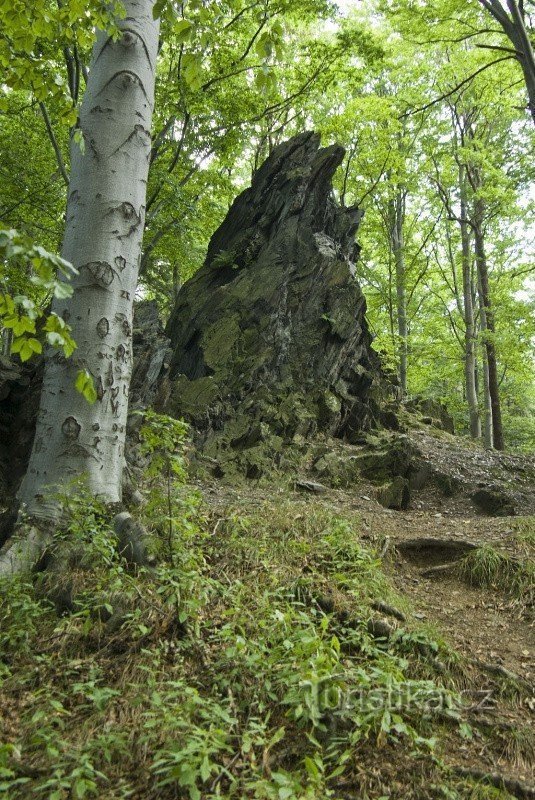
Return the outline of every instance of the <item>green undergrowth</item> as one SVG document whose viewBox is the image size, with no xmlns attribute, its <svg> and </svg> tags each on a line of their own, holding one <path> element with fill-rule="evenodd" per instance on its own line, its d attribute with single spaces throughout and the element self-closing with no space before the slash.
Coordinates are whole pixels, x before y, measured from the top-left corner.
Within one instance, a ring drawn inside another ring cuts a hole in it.
<svg viewBox="0 0 535 800">
<path fill-rule="evenodd" d="M 357 519 L 336 516 L 311 501 L 265 503 L 246 510 L 238 504 L 214 514 L 187 485 L 182 458 L 173 454 L 168 434 L 156 418 L 144 444 L 153 454 L 153 472 L 146 477 L 147 502 L 143 514 L 156 560 L 154 567 L 131 570 L 119 556 L 106 509 L 82 496 L 70 500 L 69 518 L 56 543 L 63 564 L 69 563 L 69 581 L 52 570 L 46 579 L 13 579 L 0 585 L 0 700 L 1 704 L 0 787 L 8 798 L 145 798 L 257 798 L 261 800 L 318 800 L 325 798 L 503 798 L 449 776 L 440 759 L 442 732 L 460 742 L 471 736 L 459 698 L 451 685 L 447 646 L 410 622 L 369 624 L 382 618 L 373 610 L 378 601 L 411 612 L 393 591 L 376 552 L 359 541 Z M 83 555 L 66 561 L 65 550 Z"/>
<path fill-rule="evenodd" d="M 533 558 L 535 557 L 535 516 L 521 517 L 516 522 L 514 536 L 515 541 L 520 547 L 526 556 Z"/>
<path fill-rule="evenodd" d="M 470 584 L 475 586 L 498 589 L 511 596 L 524 610 L 532 609 L 535 601 L 535 562 L 532 557 L 514 557 L 507 553 L 498 550 L 490 544 L 486 544 L 471 551 L 467 556 L 460 560 L 457 569 L 459 576 Z M 523 541 L 530 547 L 529 534 Z"/>
</svg>

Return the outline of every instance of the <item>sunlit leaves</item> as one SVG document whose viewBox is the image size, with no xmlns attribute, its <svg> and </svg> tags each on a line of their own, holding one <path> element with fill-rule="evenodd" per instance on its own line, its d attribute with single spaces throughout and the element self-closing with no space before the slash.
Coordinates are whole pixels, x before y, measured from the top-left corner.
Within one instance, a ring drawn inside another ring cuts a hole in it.
<svg viewBox="0 0 535 800">
<path fill-rule="evenodd" d="M 199 89 L 202 85 L 203 81 L 202 62 L 202 55 L 199 53 L 185 53 L 182 58 L 182 73 L 185 81 L 189 88 L 193 90 Z"/>
<path fill-rule="evenodd" d="M 40 341 L 32 337 L 26 339 L 23 335 L 13 340 L 11 348 L 11 352 L 16 354 L 18 353 L 22 362 L 29 360 L 33 355 L 42 353 L 42 345 Z"/>
<path fill-rule="evenodd" d="M 61 317 L 52 312 L 47 319 L 43 329 L 46 335 L 46 340 L 51 346 L 62 349 L 66 357 L 71 356 L 77 346 L 70 335 L 70 328 Z"/>
<path fill-rule="evenodd" d="M 177 19 L 173 26 L 173 33 L 178 43 L 182 43 L 188 40 L 192 34 L 193 28 L 193 24 L 191 21 L 184 19 Z"/>
<path fill-rule="evenodd" d="M 97 399 L 97 393 L 92 376 L 87 370 L 80 370 L 77 374 L 75 382 L 75 387 L 78 392 L 83 395 L 90 404 L 94 404 Z"/>
<path fill-rule="evenodd" d="M 45 341 L 51 346 L 61 350 L 66 357 L 71 355 L 76 346 L 70 334 L 70 327 L 56 313 L 47 313 L 33 298 L 21 293 L 13 295 L 9 290 L 6 269 L 14 264 L 27 271 L 29 285 L 33 285 L 44 297 L 44 305 L 49 297 L 66 298 L 72 294 L 72 288 L 68 281 L 75 271 L 69 263 L 59 257 L 32 243 L 28 238 L 11 229 L 0 229 L 0 327 L 12 333 L 11 352 L 18 355 L 23 362 L 42 352 L 43 344 L 38 336 L 44 334 Z"/>
<path fill-rule="evenodd" d="M 42 0 L 34 0 L 30 3 L 10 0 L 0 0 L 0 27 L 2 34 L 0 41 L 0 66 L 2 70 L 3 90 L 31 91 L 36 99 L 57 107 L 59 116 L 68 124 L 72 124 L 73 102 L 67 83 L 50 54 L 54 51 L 61 53 L 62 48 L 70 46 L 78 53 L 88 51 L 94 40 L 96 29 L 107 29 L 113 36 L 116 30 L 116 21 L 124 16 L 124 8 L 120 0 L 110 3 L 100 0 L 66 0 L 57 4 Z"/>
</svg>

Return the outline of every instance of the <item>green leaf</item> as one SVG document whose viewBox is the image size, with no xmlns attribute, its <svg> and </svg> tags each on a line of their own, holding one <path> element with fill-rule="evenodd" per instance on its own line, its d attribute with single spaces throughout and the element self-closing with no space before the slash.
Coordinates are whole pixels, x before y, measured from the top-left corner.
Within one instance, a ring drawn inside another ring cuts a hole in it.
<svg viewBox="0 0 535 800">
<path fill-rule="evenodd" d="M 64 336 L 63 351 L 66 358 L 70 357 L 74 351 L 77 347 L 75 342 L 70 335 L 66 334 Z"/>
<path fill-rule="evenodd" d="M 183 57 L 182 63 L 183 65 L 183 75 L 188 87 L 195 91 L 200 88 L 203 82 L 202 69 L 202 57 L 198 54 L 186 53 Z"/>
<path fill-rule="evenodd" d="M 74 142 L 78 145 L 83 156 L 85 153 L 85 141 L 83 132 L 79 127 L 74 131 L 73 138 Z"/>
<path fill-rule="evenodd" d="M 54 332 L 48 332 L 46 335 L 47 342 L 53 347 L 59 348 L 63 346 L 64 342 L 64 338 L 61 334 Z"/>
<path fill-rule="evenodd" d="M 190 38 L 193 31 L 193 24 L 191 21 L 184 19 L 180 19 L 175 22 L 174 27 L 174 33 L 177 39 L 178 43 L 182 43 L 186 41 Z"/>
<path fill-rule="evenodd" d="M 78 392 L 83 395 L 88 402 L 92 405 L 97 399 L 97 394 L 92 375 L 86 370 L 80 370 L 77 374 L 75 382 L 75 387 Z"/>
<path fill-rule="evenodd" d="M 200 767 L 200 775 L 203 782 L 209 779 L 211 773 L 211 769 L 209 760 L 207 756 L 205 756 L 202 761 Z"/>
<path fill-rule="evenodd" d="M 18 353 L 22 362 L 28 361 L 34 354 L 42 352 L 42 345 L 36 338 L 28 338 L 21 336 L 22 337 L 15 338 L 10 349 L 12 353 Z"/>
<path fill-rule="evenodd" d="M 64 320 L 55 313 L 53 311 L 49 316 L 44 326 L 44 331 L 50 332 L 63 333 L 66 328 L 66 324 Z"/>
<path fill-rule="evenodd" d="M 54 296 L 58 299 L 65 299 L 71 297 L 73 293 L 73 287 L 70 285 L 62 281 L 56 281 L 54 285 Z"/>
<path fill-rule="evenodd" d="M 154 20 L 161 16 L 167 4 L 167 0 L 157 0 L 153 7 L 152 15 Z"/>
</svg>

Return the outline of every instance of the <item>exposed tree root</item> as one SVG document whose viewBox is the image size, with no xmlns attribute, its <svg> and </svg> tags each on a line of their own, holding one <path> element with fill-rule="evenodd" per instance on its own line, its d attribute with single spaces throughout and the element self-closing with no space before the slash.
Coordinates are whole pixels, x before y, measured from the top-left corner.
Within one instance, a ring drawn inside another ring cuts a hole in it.
<svg viewBox="0 0 535 800">
<path fill-rule="evenodd" d="M 13 576 L 30 570 L 39 562 L 52 539 L 52 532 L 44 531 L 36 527 L 29 527 L 23 526 L 7 542 L 0 552 L 0 578 Z"/>
<path fill-rule="evenodd" d="M 388 616 L 394 617 L 400 621 L 405 621 L 406 619 L 405 614 L 396 608 L 388 604 L 381 600 L 379 600 L 372 603 L 372 608 Z"/>
<path fill-rule="evenodd" d="M 516 779 L 508 778 L 498 773 L 488 773 L 482 770 L 462 767 L 454 767 L 455 773 L 462 777 L 472 779 L 490 784 L 496 788 L 505 790 L 520 800 L 535 800 L 535 787 L 531 787 Z"/>
<path fill-rule="evenodd" d="M 440 577 L 444 575 L 452 574 L 455 572 L 457 561 L 448 563 L 435 565 L 420 572 L 422 577 Z"/>
<path fill-rule="evenodd" d="M 473 663 L 482 670 L 492 675 L 497 676 L 510 681 L 516 684 L 530 695 L 533 693 L 533 687 L 531 683 L 515 673 L 509 670 L 500 664 L 484 662 L 478 659 L 473 659 Z"/>
</svg>

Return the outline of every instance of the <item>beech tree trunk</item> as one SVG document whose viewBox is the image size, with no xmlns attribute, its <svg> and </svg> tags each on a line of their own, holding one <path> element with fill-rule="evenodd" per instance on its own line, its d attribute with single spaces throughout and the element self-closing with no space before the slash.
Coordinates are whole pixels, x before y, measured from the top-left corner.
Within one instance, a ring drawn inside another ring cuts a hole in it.
<svg viewBox="0 0 535 800">
<path fill-rule="evenodd" d="M 480 306 L 480 329 L 483 341 L 482 354 L 483 395 L 483 439 L 485 448 L 489 449 L 493 448 L 492 406 L 490 392 L 489 374 L 486 347 L 484 343 L 487 331 L 486 311 L 482 299 L 480 280 L 478 280 L 478 287 Z"/>
<path fill-rule="evenodd" d="M 394 257 L 396 276 L 396 303 L 398 334 L 399 376 L 402 399 L 407 396 L 408 335 L 406 293 L 405 259 L 403 229 L 405 210 L 405 191 L 398 187 L 395 198 L 390 202 L 391 246 Z"/>
<path fill-rule="evenodd" d="M 514 48 L 515 57 L 522 69 L 528 97 L 528 105 L 534 124 L 535 122 L 535 54 L 525 22 L 524 3 L 516 0 L 506 0 L 507 11 L 500 0 L 478 0 L 501 26 Z"/>
<path fill-rule="evenodd" d="M 101 32 L 94 47 L 88 82 L 80 113 L 80 128 L 83 138 L 82 148 L 73 140 L 71 152 L 71 170 L 62 256 L 77 268 L 72 299 L 55 301 L 53 310 L 70 325 L 78 348 L 70 359 L 48 353 L 36 434 L 28 470 L 18 495 L 29 515 L 36 518 L 56 518 L 60 510 L 53 492 L 68 491 L 70 482 L 81 478 L 92 493 L 110 503 L 120 502 L 129 387 L 132 365 L 132 324 L 133 300 L 137 282 L 144 223 L 159 25 L 152 17 L 153 0 L 123 0 L 127 15 L 118 23 L 123 35 L 118 41 Z M 92 406 L 75 388 L 76 374 L 83 368 L 93 376 L 98 399 Z"/>
<path fill-rule="evenodd" d="M 492 437 L 494 449 L 504 450 L 504 444 L 496 352 L 494 337 L 495 330 L 494 321 L 494 315 L 490 295 L 488 280 L 488 268 L 485 249 L 484 235 L 482 225 L 484 207 L 482 199 L 478 198 L 475 202 L 474 215 L 474 247 L 478 272 L 481 302 L 486 318 L 486 334 L 484 338 L 484 342 L 488 372 L 488 386 L 492 411 Z"/>
<path fill-rule="evenodd" d="M 473 439 L 479 439 L 481 435 L 481 423 L 478 402 L 476 379 L 476 354 L 475 339 L 476 339 L 472 293 L 471 261 L 470 254 L 470 235 L 467 217 L 466 187 L 463 167 L 459 166 L 459 178 L 461 202 L 461 213 L 460 220 L 462 255 L 463 301 L 463 313 L 465 325 L 465 380 L 466 396 L 469 413 L 470 427 L 470 434 Z"/>
</svg>

